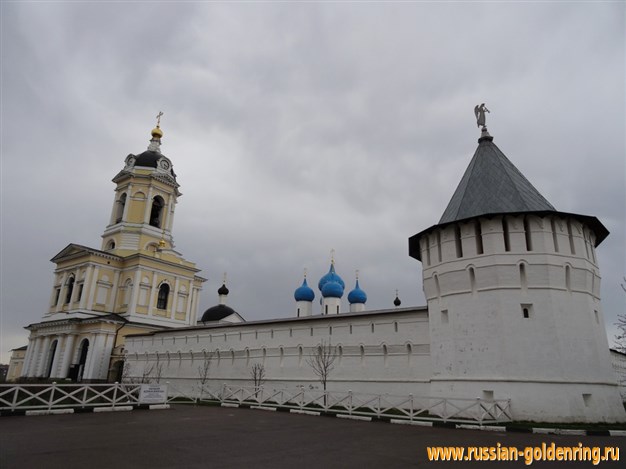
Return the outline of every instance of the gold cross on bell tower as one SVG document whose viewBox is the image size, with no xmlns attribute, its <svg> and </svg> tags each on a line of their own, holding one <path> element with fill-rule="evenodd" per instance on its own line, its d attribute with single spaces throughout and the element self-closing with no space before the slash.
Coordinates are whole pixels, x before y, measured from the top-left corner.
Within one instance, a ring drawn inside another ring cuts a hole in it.
<svg viewBox="0 0 626 469">
<path fill-rule="evenodd" d="M 157 127 L 160 127 L 160 121 L 161 117 L 163 114 L 164 113 L 160 111 L 156 117 L 157 119 Z"/>
</svg>

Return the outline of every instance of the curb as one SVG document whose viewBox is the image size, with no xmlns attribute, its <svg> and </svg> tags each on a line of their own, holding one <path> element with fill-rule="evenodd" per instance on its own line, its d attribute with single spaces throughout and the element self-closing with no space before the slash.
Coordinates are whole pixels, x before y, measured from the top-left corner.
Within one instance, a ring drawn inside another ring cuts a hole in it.
<svg viewBox="0 0 626 469">
<path fill-rule="evenodd" d="M 4 417 L 19 416 L 35 416 L 54 415 L 86 413 L 102 413 L 128 411 L 139 410 L 165 410 L 170 409 L 170 404 L 155 404 L 153 405 L 119 406 L 113 407 L 97 407 L 50 409 L 23 410 L 9 411 L 1 411 L 0 416 Z"/>
</svg>

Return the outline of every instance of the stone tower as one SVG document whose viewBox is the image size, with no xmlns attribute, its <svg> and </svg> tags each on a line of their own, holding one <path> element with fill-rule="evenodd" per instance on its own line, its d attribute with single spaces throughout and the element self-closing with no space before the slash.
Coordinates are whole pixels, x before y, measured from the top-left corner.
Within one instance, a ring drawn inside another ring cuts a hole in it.
<svg viewBox="0 0 626 469">
<path fill-rule="evenodd" d="M 557 211 L 530 183 L 493 142 L 492 138 L 484 128 L 475 153 L 439 223 L 409 238 L 410 256 L 422 262 L 424 292 L 428 303 L 432 362 L 431 394 L 436 395 L 472 398 L 511 399 L 511 411 L 537 421 L 623 421 L 625 415 L 612 372 L 608 345 L 600 301 L 600 277 L 595 250 L 609 232 L 596 217 Z"/>
</svg>

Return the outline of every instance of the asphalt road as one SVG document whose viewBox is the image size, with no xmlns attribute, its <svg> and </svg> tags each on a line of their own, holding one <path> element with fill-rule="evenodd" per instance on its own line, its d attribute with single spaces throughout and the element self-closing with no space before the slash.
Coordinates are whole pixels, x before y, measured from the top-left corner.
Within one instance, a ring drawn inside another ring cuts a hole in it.
<svg viewBox="0 0 626 469">
<path fill-rule="evenodd" d="M 459 462 L 433 463 L 427 461 L 426 447 L 435 445 L 458 446 L 483 446 L 500 444 L 520 448 L 554 442 L 562 446 L 576 446 L 579 442 L 591 446 L 621 446 L 625 451 L 622 460 L 626 459 L 626 437 L 540 435 L 408 426 L 379 422 L 366 422 L 257 410 L 210 407 L 176 406 L 169 410 L 77 414 L 30 417 L 0 417 L 0 469 L 21 468 L 85 468 L 89 469 L 110 468 L 352 468 L 459 467 L 469 464 L 493 466 L 526 467 L 523 461 L 504 463 L 483 462 L 463 463 Z M 593 467 L 590 462 L 533 463 L 538 467 Z M 622 463 L 600 463 L 599 467 L 624 467 Z"/>
</svg>

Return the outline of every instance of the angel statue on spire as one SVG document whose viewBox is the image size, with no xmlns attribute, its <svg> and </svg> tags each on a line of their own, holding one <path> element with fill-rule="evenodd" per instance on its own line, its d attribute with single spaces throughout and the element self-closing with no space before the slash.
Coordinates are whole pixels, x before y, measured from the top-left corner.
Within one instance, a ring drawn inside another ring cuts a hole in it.
<svg viewBox="0 0 626 469">
<path fill-rule="evenodd" d="M 490 113 L 490 111 L 486 108 L 485 103 L 481 103 L 483 104 L 477 105 L 475 106 L 474 111 L 477 121 L 477 125 L 478 127 L 482 126 L 484 128 L 481 130 L 486 130 L 486 118 L 485 113 Z"/>
</svg>

